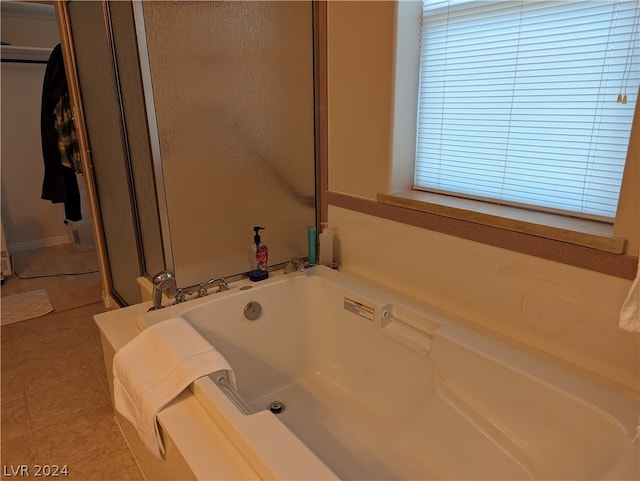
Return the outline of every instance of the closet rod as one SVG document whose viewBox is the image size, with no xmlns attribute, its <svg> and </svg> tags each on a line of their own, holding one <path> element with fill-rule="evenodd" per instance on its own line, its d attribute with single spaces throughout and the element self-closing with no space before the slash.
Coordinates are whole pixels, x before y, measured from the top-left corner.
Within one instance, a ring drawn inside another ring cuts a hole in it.
<svg viewBox="0 0 640 481">
<path fill-rule="evenodd" d="M 22 63 L 43 64 L 47 64 L 48 62 L 49 61 L 43 60 L 37 60 L 19 59 L 3 58 L 2 57 L 1 62 Z"/>
</svg>

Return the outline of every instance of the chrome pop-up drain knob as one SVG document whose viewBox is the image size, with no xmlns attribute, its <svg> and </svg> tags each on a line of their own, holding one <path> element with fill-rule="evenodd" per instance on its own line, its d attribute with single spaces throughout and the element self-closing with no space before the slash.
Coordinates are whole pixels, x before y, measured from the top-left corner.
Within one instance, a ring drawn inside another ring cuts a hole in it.
<svg viewBox="0 0 640 481">
<path fill-rule="evenodd" d="M 281 413 L 284 409 L 285 405 L 278 401 L 274 401 L 269 405 L 269 409 L 272 413 L 277 414 Z"/>
</svg>

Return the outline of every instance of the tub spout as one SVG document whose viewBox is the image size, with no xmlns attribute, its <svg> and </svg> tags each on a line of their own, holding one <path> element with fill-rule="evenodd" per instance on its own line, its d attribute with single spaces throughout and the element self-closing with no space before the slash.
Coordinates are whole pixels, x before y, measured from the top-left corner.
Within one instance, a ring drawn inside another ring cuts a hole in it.
<svg viewBox="0 0 640 481">
<path fill-rule="evenodd" d="M 171 271 L 161 271 L 154 276 L 152 281 L 153 285 L 152 299 L 153 305 L 149 310 L 154 310 L 162 308 L 162 297 L 165 292 L 170 297 L 176 296 L 177 292 L 177 288 L 175 276 Z"/>
<path fill-rule="evenodd" d="M 301 272 L 305 269 L 303 260 L 297 257 L 293 257 L 287 264 L 284 269 L 285 274 L 293 272 Z"/>
</svg>

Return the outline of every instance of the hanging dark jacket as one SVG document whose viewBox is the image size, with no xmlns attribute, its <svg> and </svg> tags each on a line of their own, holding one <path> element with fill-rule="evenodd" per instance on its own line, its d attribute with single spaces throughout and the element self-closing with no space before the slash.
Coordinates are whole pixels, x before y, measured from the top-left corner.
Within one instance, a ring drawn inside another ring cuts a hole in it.
<svg viewBox="0 0 640 481">
<path fill-rule="evenodd" d="M 41 198 L 56 203 L 65 203 L 65 215 L 68 220 L 75 221 L 81 220 L 80 195 L 75 170 L 62 164 L 58 141 L 58 137 L 55 124 L 55 109 L 61 98 L 68 93 L 68 87 L 64 67 L 61 45 L 59 43 L 53 50 L 46 67 L 43 85 L 41 113 L 41 128 L 42 148 L 44 164 L 44 175 Z"/>
</svg>

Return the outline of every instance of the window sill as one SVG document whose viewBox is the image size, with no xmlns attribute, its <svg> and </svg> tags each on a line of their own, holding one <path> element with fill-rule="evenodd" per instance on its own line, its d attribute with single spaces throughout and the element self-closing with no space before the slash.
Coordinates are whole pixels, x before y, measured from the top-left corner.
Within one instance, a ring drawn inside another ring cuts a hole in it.
<svg viewBox="0 0 640 481">
<path fill-rule="evenodd" d="M 466 199 L 440 194 L 411 190 L 390 194 L 378 194 L 378 203 L 395 206 L 502 229 L 573 244 L 615 254 L 624 254 L 627 240 L 612 235 L 613 225 L 601 222 L 574 218 L 555 214 L 533 211 L 521 208 L 493 204 L 476 200 Z"/>
</svg>

